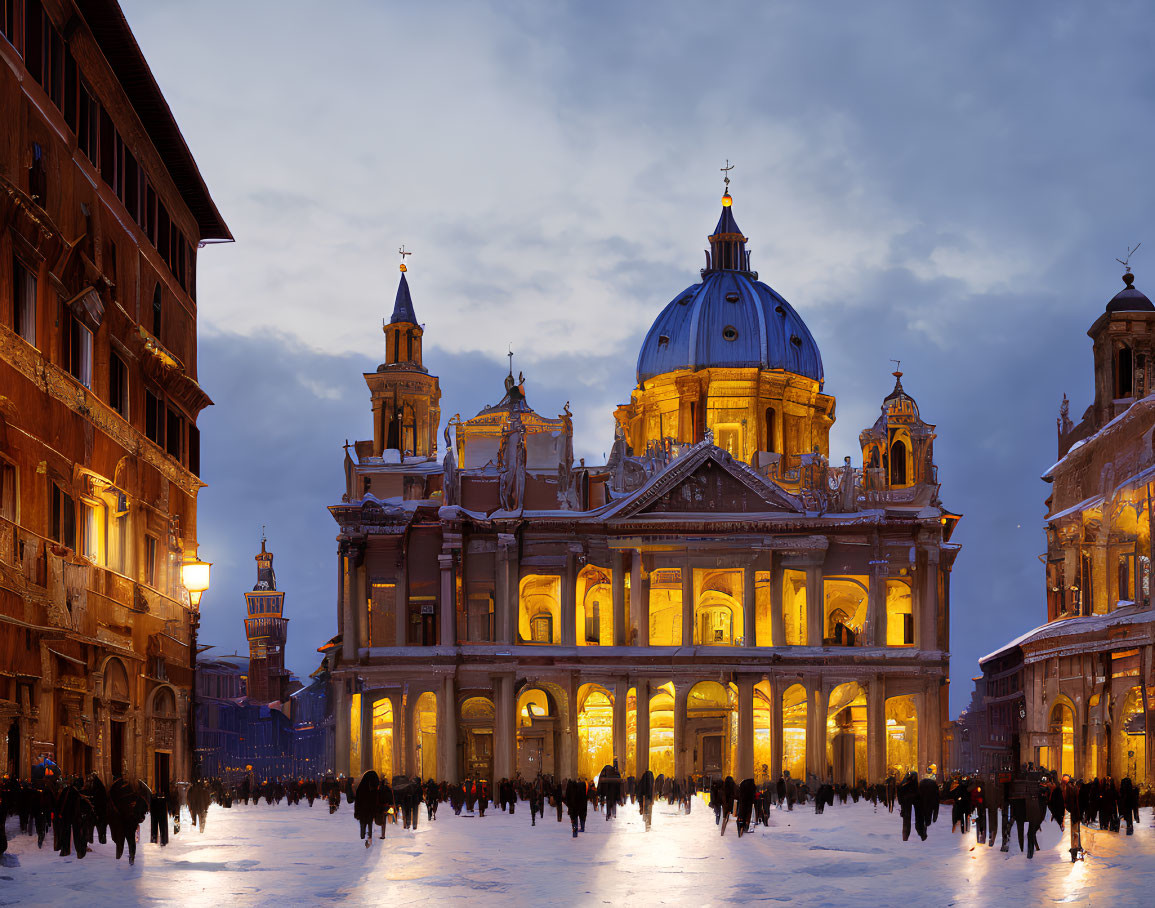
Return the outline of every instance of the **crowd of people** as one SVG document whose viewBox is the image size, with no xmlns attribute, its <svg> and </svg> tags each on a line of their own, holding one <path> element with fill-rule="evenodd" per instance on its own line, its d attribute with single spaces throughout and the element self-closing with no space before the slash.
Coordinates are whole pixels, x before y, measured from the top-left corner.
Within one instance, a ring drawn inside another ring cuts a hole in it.
<svg viewBox="0 0 1155 908">
<path fill-rule="evenodd" d="M 933 767 L 921 780 L 914 771 L 876 784 L 835 784 L 795 779 L 785 772 L 774 782 L 763 765 L 757 780 L 696 776 L 680 778 L 646 771 L 638 777 L 622 774 L 616 761 L 603 767 L 594 779 L 560 779 L 541 773 L 534 779 L 502 779 L 493 786 L 488 779 L 471 778 L 457 784 L 400 775 L 385 779 L 371 769 L 356 779 L 341 776 L 255 781 L 250 774 L 231 784 L 216 778 L 172 785 L 154 793 L 144 782 L 117 778 L 107 787 L 97 775 L 64 779 L 52 761 L 43 760 L 26 780 L 0 779 L 0 854 L 7 850 L 6 819 L 16 816 L 20 833 L 35 837 L 41 849 L 50 831 L 53 851 L 83 858 L 91 845 L 111 837 L 119 860 L 126 849 L 133 864 L 140 827 L 148 820 L 149 840 L 163 847 L 180 830 L 181 808 L 187 808 L 193 825 L 203 833 L 210 805 L 308 804 L 323 800 L 333 815 L 344 801 L 351 805 L 365 848 L 370 848 L 376 827 L 382 840 L 391 824 L 416 832 L 423 806 L 427 822 L 436 821 L 440 804 L 448 804 L 454 815 L 484 817 L 491 808 L 515 815 L 518 803 L 527 804 L 532 827 L 549 812 L 560 823 L 568 817 L 573 839 L 585 832 L 591 809 L 610 823 L 624 807 L 636 808 L 650 831 L 655 801 L 664 801 L 680 813 L 689 814 L 698 795 L 712 811 L 722 837 L 733 819 L 739 839 L 760 825 L 771 826 L 771 810 L 788 810 L 812 802 L 817 815 L 836 803 L 867 801 L 890 812 L 899 811 L 903 842 L 913 829 L 923 841 L 945 805 L 949 805 L 952 832 L 967 834 L 974 823 L 977 842 L 1009 851 L 1012 827 L 1016 828 L 1019 850 L 1031 858 L 1039 847 L 1037 835 L 1048 815 L 1065 832 L 1069 827 L 1071 861 L 1083 858 L 1082 827 L 1132 834 L 1141 805 L 1152 805 L 1151 792 L 1141 793 L 1128 777 L 1116 784 L 1110 777 L 1084 782 L 1025 766 L 1020 772 L 953 776 L 940 783 Z"/>
</svg>

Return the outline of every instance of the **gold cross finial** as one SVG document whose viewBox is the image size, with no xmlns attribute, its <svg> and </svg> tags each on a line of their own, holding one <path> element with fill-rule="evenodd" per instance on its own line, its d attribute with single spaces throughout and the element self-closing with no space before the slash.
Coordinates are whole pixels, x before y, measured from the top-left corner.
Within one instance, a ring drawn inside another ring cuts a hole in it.
<svg viewBox="0 0 1155 908">
<path fill-rule="evenodd" d="M 401 257 L 402 261 L 400 267 L 400 272 L 406 272 L 407 270 L 405 263 L 405 258 L 413 254 L 411 251 L 406 251 L 404 244 L 403 244 L 398 248 L 398 253 Z"/>
<path fill-rule="evenodd" d="M 513 355 L 511 345 L 509 347 L 509 351 L 507 355 L 509 359 L 509 375 L 512 376 L 512 361 Z"/>
<path fill-rule="evenodd" d="M 734 165 L 730 163 L 728 159 L 726 159 L 726 166 L 720 169 L 724 174 L 724 183 L 727 189 L 730 182 L 729 172 L 734 169 Z"/>
</svg>

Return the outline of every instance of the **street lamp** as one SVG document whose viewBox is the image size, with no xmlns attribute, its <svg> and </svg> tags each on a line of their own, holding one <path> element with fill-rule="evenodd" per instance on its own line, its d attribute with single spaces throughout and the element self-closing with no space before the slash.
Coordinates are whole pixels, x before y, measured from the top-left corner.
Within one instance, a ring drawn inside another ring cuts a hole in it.
<svg viewBox="0 0 1155 908">
<path fill-rule="evenodd" d="M 181 567 L 181 580 L 190 597 L 190 667 L 192 678 L 189 703 L 188 741 L 189 761 L 191 781 L 196 781 L 200 778 L 196 747 L 196 687 L 197 633 L 199 626 L 199 607 L 203 594 L 210 586 L 211 563 L 201 561 L 195 556 L 193 560 L 184 562 Z"/>
<path fill-rule="evenodd" d="M 209 588 L 210 584 L 211 563 L 195 560 L 183 562 L 181 569 L 181 575 L 182 583 L 190 595 L 190 602 L 194 610 L 198 610 L 203 593 Z"/>
</svg>

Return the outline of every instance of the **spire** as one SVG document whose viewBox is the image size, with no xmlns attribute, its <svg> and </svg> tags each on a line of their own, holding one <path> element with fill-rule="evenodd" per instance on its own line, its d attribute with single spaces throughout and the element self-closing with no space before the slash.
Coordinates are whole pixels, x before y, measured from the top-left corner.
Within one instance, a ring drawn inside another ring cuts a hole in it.
<svg viewBox="0 0 1155 908">
<path fill-rule="evenodd" d="M 708 238 L 711 248 L 707 255 L 707 267 L 703 273 L 724 270 L 750 272 L 749 255 L 744 247 L 747 240 L 736 223 L 732 209 L 733 200 L 729 192 L 730 177 L 729 173 L 734 167 L 727 159 L 726 166 L 721 169 L 724 174 L 724 193 L 722 197 L 722 212 L 712 235 Z"/>
<path fill-rule="evenodd" d="M 404 263 L 401 267 L 402 271 L 397 291 L 394 309 L 389 324 L 404 323 L 417 324 L 411 296 L 406 277 Z"/>
</svg>

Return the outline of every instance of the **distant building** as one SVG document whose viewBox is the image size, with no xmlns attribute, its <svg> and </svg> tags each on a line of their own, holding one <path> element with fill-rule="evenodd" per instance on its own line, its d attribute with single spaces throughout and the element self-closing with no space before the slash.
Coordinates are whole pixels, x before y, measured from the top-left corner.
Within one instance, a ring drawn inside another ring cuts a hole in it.
<svg viewBox="0 0 1155 908">
<path fill-rule="evenodd" d="M 139 777 L 158 790 L 192 773 L 188 750 L 196 611 L 182 582 L 182 564 L 198 558 L 197 497 L 201 487 L 198 415 L 211 401 L 198 382 L 196 268 L 201 245 L 232 239 L 119 5 L 113 0 L 0 0 L 0 437 L 0 735 L 0 768 L 23 778 L 43 755 L 51 756 L 66 774 Z"/>
<path fill-rule="evenodd" d="M 304 687 L 283 665 L 288 619 L 283 615 L 285 592 L 277 590 L 272 555 L 263 540 L 257 557 L 257 580 L 252 591 L 245 593 L 245 624 L 250 656 L 201 656 L 198 660 L 197 709 L 197 749 L 203 776 L 235 780 L 250 772 L 256 780 L 320 774 L 332 770 L 333 720 L 327 663 L 324 659 L 309 685 Z"/>
<path fill-rule="evenodd" d="M 1123 277 L 1125 288 L 1112 298 L 1090 329 L 1094 363 L 1094 399 L 1077 425 L 1070 419 L 1065 394 L 1058 419 L 1058 461 L 1042 475 L 1052 486 L 1046 521 L 1046 623 L 1009 642 L 980 661 L 983 673 L 973 709 L 984 712 L 981 750 L 988 765 L 1016 765 L 1027 762 L 1080 777 L 1109 776 L 1155 785 L 1155 754 L 1146 728 L 1155 702 L 1155 617 L 1151 598 L 1152 508 L 1155 478 L 1155 394 L 1155 306 L 1135 285 L 1129 267 Z"/>
<path fill-rule="evenodd" d="M 422 335 L 405 273 L 385 333 L 384 361 L 366 377 L 372 410 L 372 435 L 345 454 L 342 498 L 329 509 L 338 526 L 339 644 L 329 650 L 335 694 L 337 768 L 351 775 L 368 769 L 441 778 L 534 776 L 538 771 L 587 779 L 616 757 L 624 772 L 755 776 L 756 770 L 851 783 L 942 764 L 949 668 L 950 572 L 959 548 L 948 541 L 960 517 L 942 506 L 933 452 L 935 432 L 896 375 L 875 422 L 859 435 L 861 466 L 827 460 L 836 399 L 826 391 L 820 349 L 797 311 L 754 272 L 727 191 L 700 278 L 663 307 L 643 343 L 628 403 L 616 408 L 616 438 L 606 465 L 575 463 L 569 407 L 554 417 L 534 412 L 512 367 L 499 400 L 470 419 L 451 418 L 442 462 L 436 458 L 440 389 L 422 361 Z"/>
</svg>

